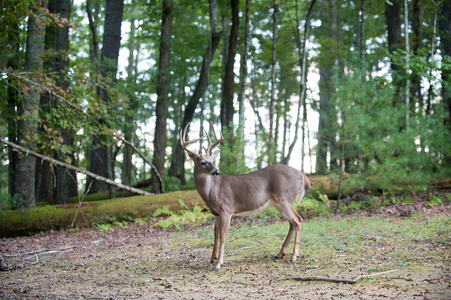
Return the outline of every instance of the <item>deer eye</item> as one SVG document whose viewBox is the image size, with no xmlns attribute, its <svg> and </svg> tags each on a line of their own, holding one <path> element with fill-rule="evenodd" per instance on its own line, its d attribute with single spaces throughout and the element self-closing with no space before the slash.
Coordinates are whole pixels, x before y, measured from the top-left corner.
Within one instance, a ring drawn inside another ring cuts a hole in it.
<svg viewBox="0 0 451 300">
<path fill-rule="evenodd" d="M 204 167 L 205 165 L 206 167 L 206 162 L 201 162 L 200 165 Z"/>
</svg>

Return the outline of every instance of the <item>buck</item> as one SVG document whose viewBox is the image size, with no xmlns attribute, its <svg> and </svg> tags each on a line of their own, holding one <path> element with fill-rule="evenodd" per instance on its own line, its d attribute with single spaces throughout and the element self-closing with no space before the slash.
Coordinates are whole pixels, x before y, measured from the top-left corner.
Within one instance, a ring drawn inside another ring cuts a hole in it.
<svg viewBox="0 0 451 300">
<path fill-rule="evenodd" d="M 294 168 L 284 165 L 273 165 L 245 175 L 220 175 L 219 171 L 214 164 L 214 159 L 219 155 L 219 150 L 210 151 L 224 140 L 221 131 L 218 139 L 212 122 L 210 122 L 216 140 L 213 144 L 206 130 L 205 135 L 190 141 L 185 141 L 187 129 L 190 123 L 180 132 L 180 140 L 182 146 L 194 163 L 194 182 L 198 192 L 212 213 L 216 216 L 214 230 L 214 243 L 211 264 L 218 258 L 216 266 L 212 270 L 219 270 L 223 264 L 225 244 L 232 216 L 250 216 L 261 212 L 272 206 L 287 219 L 290 225 L 289 231 L 280 251 L 275 258 L 281 259 L 285 255 L 293 234 L 295 234 L 294 249 L 290 262 L 295 262 L 299 254 L 302 219 L 295 209 L 293 204 L 296 198 L 300 193 L 299 202 L 301 201 L 310 188 L 310 183 L 306 175 Z M 205 154 L 201 155 L 187 149 L 188 145 L 203 139 L 207 136 L 209 144 L 208 148 L 204 148 Z M 217 258 L 218 248 L 219 243 L 219 255 Z"/>
</svg>

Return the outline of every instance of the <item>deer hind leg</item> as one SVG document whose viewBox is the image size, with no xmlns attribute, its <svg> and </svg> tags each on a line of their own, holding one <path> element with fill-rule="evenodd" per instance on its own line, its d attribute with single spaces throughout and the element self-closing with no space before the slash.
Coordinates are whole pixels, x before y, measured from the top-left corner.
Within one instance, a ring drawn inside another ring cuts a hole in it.
<svg viewBox="0 0 451 300">
<path fill-rule="evenodd" d="M 213 250 L 211 259 L 211 263 L 214 263 L 215 259 L 217 259 L 218 246 L 219 246 L 220 231 L 221 225 L 219 216 L 216 216 L 215 220 L 214 231 L 214 239 Z"/>
<path fill-rule="evenodd" d="M 299 255 L 299 251 L 301 232 L 302 224 L 303 220 L 301 216 L 298 214 L 294 208 L 293 206 L 292 209 L 292 214 L 294 218 L 295 236 L 295 240 L 293 254 L 291 261 L 291 262 L 295 262 L 297 258 Z"/>
<path fill-rule="evenodd" d="M 288 204 L 284 204 L 284 202 L 279 202 L 275 207 L 288 221 L 290 225 L 290 229 L 279 253 L 276 257 L 280 259 L 285 255 L 290 242 L 295 233 L 295 239 L 293 255 L 292 254 L 291 262 L 295 262 L 299 254 L 300 237 L 301 233 L 302 219 L 296 211 L 293 206 Z"/>
<path fill-rule="evenodd" d="M 218 261 L 215 268 L 212 269 L 215 271 L 219 270 L 223 264 L 225 244 L 230 224 L 231 215 L 222 215 L 216 218 L 219 221 L 220 225 L 220 241 L 219 254 Z"/>
</svg>

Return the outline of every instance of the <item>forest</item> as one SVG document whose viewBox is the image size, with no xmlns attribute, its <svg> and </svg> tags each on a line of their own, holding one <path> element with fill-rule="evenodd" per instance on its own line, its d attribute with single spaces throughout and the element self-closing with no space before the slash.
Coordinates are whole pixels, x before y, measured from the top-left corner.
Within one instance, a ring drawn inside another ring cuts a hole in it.
<svg viewBox="0 0 451 300">
<path fill-rule="evenodd" d="M 224 136 L 218 167 L 222 174 L 242 174 L 273 164 L 288 164 L 310 175 L 329 175 L 351 178 L 355 187 L 364 186 L 384 193 L 399 188 L 428 190 L 434 181 L 451 177 L 451 0 L 269 0 L 211 0 L 207 1 L 167 0 L 1 0 L 0 35 L 0 210 L 31 208 L 42 202 L 67 205 L 72 197 L 82 194 L 107 193 L 112 199 L 120 188 L 142 193 L 160 193 L 176 190 L 185 185 L 192 185 L 192 165 L 180 145 L 180 130 L 190 123 L 189 139 L 194 139 L 211 130 L 210 121 Z M 202 151 L 202 145 L 190 145 L 192 151 Z"/>
</svg>

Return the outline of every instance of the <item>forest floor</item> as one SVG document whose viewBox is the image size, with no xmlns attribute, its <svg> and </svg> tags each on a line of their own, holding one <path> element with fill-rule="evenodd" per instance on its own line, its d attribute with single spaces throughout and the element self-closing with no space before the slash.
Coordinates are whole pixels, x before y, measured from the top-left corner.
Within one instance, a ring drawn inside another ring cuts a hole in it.
<svg viewBox="0 0 451 300">
<path fill-rule="evenodd" d="M 224 266 L 218 271 L 211 271 L 209 260 L 212 248 L 213 228 L 212 219 L 200 226 L 176 230 L 165 230 L 154 226 L 155 221 L 136 222 L 114 227 L 114 231 L 102 231 L 98 228 L 43 232 L 34 236 L 0 240 L 0 299 L 263 299 L 451 299 L 451 225 L 451 207 L 449 202 L 439 207 L 431 207 L 424 202 L 418 201 L 411 205 L 392 205 L 380 210 L 343 213 L 304 220 L 300 251 L 301 255 L 295 264 L 289 264 L 289 255 L 281 260 L 273 260 L 273 255 L 277 254 L 288 229 L 287 223 L 273 216 L 262 218 L 234 218 L 226 245 Z M 325 278 L 357 279 L 355 283 L 321 281 Z M 408 217 L 401 217 L 406 209 L 415 211 Z"/>
</svg>

